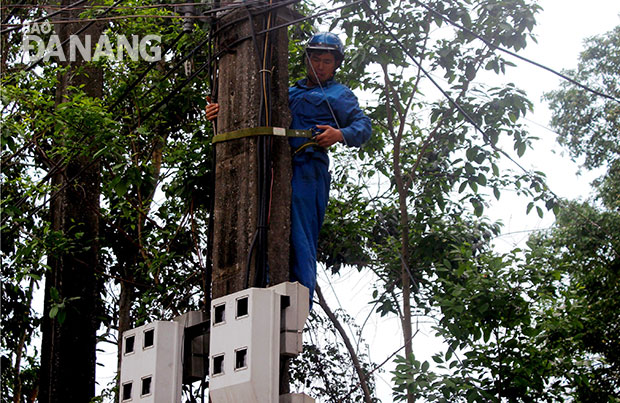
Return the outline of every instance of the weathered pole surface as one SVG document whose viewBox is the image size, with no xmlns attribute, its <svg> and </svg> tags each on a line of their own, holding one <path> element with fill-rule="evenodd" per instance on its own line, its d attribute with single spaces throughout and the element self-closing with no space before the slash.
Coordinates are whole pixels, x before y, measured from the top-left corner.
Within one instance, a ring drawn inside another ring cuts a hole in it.
<svg viewBox="0 0 620 403">
<path fill-rule="evenodd" d="M 220 105 L 217 127 L 217 134 L 260 126 L 261 91 L 262 74 L 271 74 L 271 126 L 288 128 L 290 120 L 288 105 L 288 40 L 286 27 L 269 33 L 273 48 L 267 51 L 273 69 L 271 73 L 261 72 L 264 34 L 256 35 L 259 52 L 253 40 L 249 39 L 230 45 L 239 39 L 252 36 L 252 26 L 247 9 L 241 8 L 222 17 L 219 23 L 220 28 L 232 21 L 243 19 L 221 30 L 216 40 L 216 50 L 225 51 L 219 60 L 219 69 L 217 101 Z M 244 289 L 246 282 L 247 263 L 252 243 L 258 224 L 258 140 L 256 136 L 216 144 L 212 295 L 217 298 Z M 290 149 L 286 138 L 273 138 L 272 156 L 273 162 L 273 185 L 268 234 L 268 252 L 269 284 L 274 285 L 289 280 L 290 195 L 291 163 Z M 264 29 L 267 13 L 252 17 L 255 33 Z M 253 283 L 255 250 L 250 265 L 250 287 Z M 272 20 L 272 27 L 279 22 Z"/>
</svg>

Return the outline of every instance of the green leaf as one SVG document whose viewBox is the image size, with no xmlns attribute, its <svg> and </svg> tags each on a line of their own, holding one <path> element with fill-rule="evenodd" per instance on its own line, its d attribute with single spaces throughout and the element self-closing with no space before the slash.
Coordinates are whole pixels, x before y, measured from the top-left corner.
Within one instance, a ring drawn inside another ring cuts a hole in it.
<svg viewBox="0 0 620 403">
<path fill-rule="evenodd" d="M 534 202 L 529 202 L 526 208 L 526 214 L 530 214 L 529 213 L 532 209 L 534 206 Z"/>
<path fill-rule="evenodd" d="M 476 70 L 474 65 L 472 63 L 468 63 L 470 64 L 467 64 L 465 72 L 466 78 L 470 81 L 471 81 L 475 78 L 476 74 Z"/>
<path fill-rule="evenodd" d="M 468 183 L 469 182 L 465 181 L 464 182 L 463 181 L 459 187 L 459 188 L 458 192 L 461 193 L 464 191 L 468 184 Z"/>
<path fill-rule="evenodd" d="M 542 218 L 543 218 L 544 214 L 542 208 L 540 206 L 536 206 L 536 209 L 539 217 Z"/>
<path fill-rule="evenodd" d="M 127 192 L 128 188 L 128 182 L 120 180 L 116 185 L 114 189 L 115 189 L 115 191 L 119 197 L 124 197 Z"/>
<path fill-rule="evenodd" d="M 495 176 L 499 177 L 500 175 L 500 174 L 498 166 L 494 163 L 492 163 L 492 169 L 494 176 Z"/>
<path fill-rule="evenodd" d="M 524 154 L 526 150 L 526 143 L 524 142 L 519 142 L 517 146 L 517 153 L 519 157 L 522 157 Z"/>
<path fill-rule="evenodd" d="M 469 161 L 474 161 L 477 155 L 477 150 L 474 148 L 468 148 L 466 151 L 466 156 Z"/>
<path fill-rule="evenodd" d="M 60 310 L 58 313 L 57 318 L 56 318 L 59 324 L 65 323 L 64 322 L 66 318 L 66 310 Z"/>
</svg>

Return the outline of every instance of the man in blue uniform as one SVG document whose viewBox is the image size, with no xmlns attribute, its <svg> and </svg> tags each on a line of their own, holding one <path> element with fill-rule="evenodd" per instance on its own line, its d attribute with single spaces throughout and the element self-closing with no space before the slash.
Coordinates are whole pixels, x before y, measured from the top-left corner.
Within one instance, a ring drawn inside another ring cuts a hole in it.
<svg viewBox="0 0 620 403">
<path fill-rule="evenodd" d="M 293 167 L 291 213 L 291 242 L 292 250 L 290 276 L 292 281 L 298 281 L 309 289 L 311 304 L 316 282 L 316 262 L 318 239 L 329 197 L 330 182 L 328 148 L 336 143 L 359 147 L 371 137 L 371 122 L 360 109 L 357 98 L 349 88 L 332 80 L 334 75 L 344 58 L 344 47 L 337 35 L 330 33 L 318 33 L 311 38 L 306 47 L 306 58 L 307 78 L 301 80 L 289 89 L 289 105 L 292 115 L 291 129 L 313 130 L 318 133 L 313 139 L 299 138 L 290 138 L 293 155 Z M 211 120 L 217 116 L 218 108 L 217 104 L 208 104 L 207 109 L 207 118 Z"/>
<path fill-rule="evenodd" d="M 339 142 L 349 146 L 360 146 L 371 137 L 371 121 L 361 111 L 356 97 L 348 87 L 333 81 L 334 73 L 344 59 L 344 48 L 339 38 L 331 33 L 318 33 L 311 38 L 306 47 L 306 56 L 307 78 L 301 80 L 289 89 L 289 105 L 292 115 L 291 129 L 310 129 L 322 132 L 309 142 L 302 138 L 291 138 L 290 143 L 294 151 L 293 166 L 291 214 L 291 241 L 292 247 L 291 280 L 299 282 L 309 288 L 312 299 L 316 283 L 316 262 L 318 237 L 323 221 L 328 200 L 330 187 L 329 160 L 326 149 L 334 144 Z"/>
</svg>

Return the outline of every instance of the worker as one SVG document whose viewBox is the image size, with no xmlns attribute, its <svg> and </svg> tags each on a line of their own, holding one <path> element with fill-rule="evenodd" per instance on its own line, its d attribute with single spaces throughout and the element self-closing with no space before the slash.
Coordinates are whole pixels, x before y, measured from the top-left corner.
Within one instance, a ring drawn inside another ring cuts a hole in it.
<svg viewBox="0 0 620 403">
<path fill-rule="evenodd" d="M 298 281 L 309 289 L 311 306 L 316 282 L 316 259 L 319 233 L 323 222 L 328 201 L 330 184 L 329 161 L 327 149 L 337 143 L 359 147 L 371 137 L 371 121 L 361 110 L 357 98 L 349 88 L 334 81 L 334 74 L 344 60 L 344 47 L 337 35 L 328 32 L 316 33 L 305 46 L 305 56 L 307 77 L 295 83 L 289 90 L 289 105 L 292 116 L 291 129 L 311 130 L 317 134 L 312 139 L 295 137 L 289 139 L 293 155 L 291 215 L 291 256 L 290 277 L 291 281 Z M 216 119 L 220 106 L 209 103 L 206 109 L 206 117 L 210 120 Z"/>
</svg>

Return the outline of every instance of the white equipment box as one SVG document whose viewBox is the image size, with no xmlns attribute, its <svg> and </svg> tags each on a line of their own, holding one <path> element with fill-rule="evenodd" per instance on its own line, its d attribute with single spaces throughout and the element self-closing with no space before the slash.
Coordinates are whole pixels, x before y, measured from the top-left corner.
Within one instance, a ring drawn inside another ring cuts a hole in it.
<svg viewBox="0 0 620 403">
<path fill-rule="evenodd" d="M 122 358 L 121 362 L 119 403 L 139 402 L 144 403 L 181 403 L 182 383 L 182 345 L 183 325 L 177 322 L 158 321 L 123 332 Z"/>
<path fill-rule="evenodd" d="M 279 392 L 279 378 L 280 354 L 292 356 L 302 351 L 301 333 L 309 311 L 309 291 L 298 283 L 283 283 L 270 288 L 251 288 L 213 300 L 211 310 L 210 359 L 210 378 L 209 382 L 210 396 L 213 403 L 278 403 L 280 399 Z"/>
</svg>

